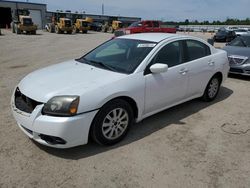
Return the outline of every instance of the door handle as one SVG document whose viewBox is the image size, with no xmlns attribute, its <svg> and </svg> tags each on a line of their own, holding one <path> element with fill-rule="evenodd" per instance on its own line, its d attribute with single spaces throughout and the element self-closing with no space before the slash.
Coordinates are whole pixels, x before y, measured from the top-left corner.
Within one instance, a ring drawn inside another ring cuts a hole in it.
<svg viewBox="0 0 250 188">
<path fill-rule="evenodd" d="M 184 75 L 189 71 L 185 68 L 182 69 L 178 72 L 183 75 Z"/>
<path fill-rule="evenodd" d="M 208 64 L 210 66 L 214 66 L 215 62 L 213 61 L 209 61 Z"/>
</svg>

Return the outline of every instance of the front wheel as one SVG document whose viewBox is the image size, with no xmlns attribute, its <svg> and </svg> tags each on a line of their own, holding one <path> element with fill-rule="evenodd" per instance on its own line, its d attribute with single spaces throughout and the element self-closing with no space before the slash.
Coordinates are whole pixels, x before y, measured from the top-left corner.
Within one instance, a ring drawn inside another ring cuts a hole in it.
<svg viewBox="0 0 250 188">
<path fill-rule="evenodd" d="M 129 129 L 129 128 L 134 121 L 134 118 L 132 109 L 130 105 L 125 101 L 120 99 L 116 99 L 116 100 L 111 101 L 104 105 L 100 110 L 94 119 L 91 128 L 91 136 L 93 140 L 102 145 L 112 145 L 118 142 L 123 139 L 126 135 Z"/>
<path fill-rule="evenodd" d="M 55 31 L 57 34 L 61 34 L 61 32 L 60 28 L 56 25 L 55 27 Z"/>
<path fill-rule="evenodd" d="M 208 84 L 202 97 L 203 100 L 208 102 L 214 100 L 216 97 L 218 93 L 220 88 L 221 82 L 220 78 L 217 76 L 213 76 L 208 83 Z"/>
</svg>

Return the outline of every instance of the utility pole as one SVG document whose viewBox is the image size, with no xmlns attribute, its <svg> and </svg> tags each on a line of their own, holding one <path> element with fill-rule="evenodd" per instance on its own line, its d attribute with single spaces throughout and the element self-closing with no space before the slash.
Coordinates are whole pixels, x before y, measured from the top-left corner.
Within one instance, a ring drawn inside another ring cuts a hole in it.
<svg viewBox="0 0 250 188">
<path fill-rule="evenodd" d="M 104 3 L 102 3 L 102 15 L 104 15 Z"/>
</svg>

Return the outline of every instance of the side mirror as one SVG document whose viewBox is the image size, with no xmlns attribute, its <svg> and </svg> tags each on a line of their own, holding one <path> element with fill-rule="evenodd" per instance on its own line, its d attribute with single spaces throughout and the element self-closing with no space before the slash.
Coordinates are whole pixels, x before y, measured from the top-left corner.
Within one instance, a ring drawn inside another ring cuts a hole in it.
<svg viewBox="0 0 250 188">
<path fill-rule="evenodd" d="M 166 64 L 156 63 L 157 64 L 153 64 L 151 67 L 150 65 L 150 71 L 153 73 L 162 73 L 167 71 L 168 69 L 168 65 Z"/>
</svg>

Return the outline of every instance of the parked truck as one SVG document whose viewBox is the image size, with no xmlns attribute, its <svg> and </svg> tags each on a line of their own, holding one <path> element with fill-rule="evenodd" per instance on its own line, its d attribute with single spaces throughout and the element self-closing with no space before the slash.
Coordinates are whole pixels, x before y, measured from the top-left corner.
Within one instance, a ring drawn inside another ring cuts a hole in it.
<svg viewBox="0 0 250 188">
<path fill-rule="evenodd" d="M 130 25 L 129 27 L 117 30 L 116 32 L 115 30 L 115 35 L 116 37 L 124 35 L 138 33 L 155 32 L 172 33 L 176 33 L 176 28 L 163 25 L 162 22 L 158 21 L 150 20 L 145 20 L 143 21 L 135 22 Z"/>
<path fill-rule="evenodd" d="M 27 34 L 36 34 L 37 27 L 38 26 L 34 24 L 31 17 L 29 16 L 30 12 L 27 10 L 17 9 L 14 16 L 13 21 L 11 24 L 12 32 L 18 34 L 24 33 L 25 32 Z"/>
</svg>

